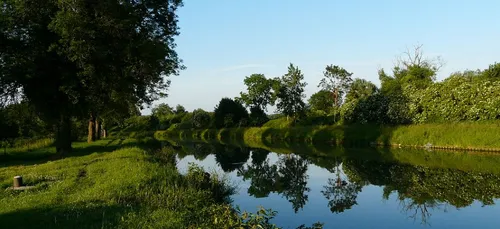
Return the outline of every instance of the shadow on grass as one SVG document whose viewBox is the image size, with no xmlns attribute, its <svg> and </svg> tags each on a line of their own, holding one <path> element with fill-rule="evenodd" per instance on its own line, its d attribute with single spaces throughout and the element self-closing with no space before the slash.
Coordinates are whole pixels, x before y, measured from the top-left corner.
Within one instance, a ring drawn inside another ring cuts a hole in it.
<svg viewBox="0 0 500 229">
<path fill-rule="evenodd" d="M 98 206 L 91 207 L 82 204 L 78 205 L 67 205 L 43 208 L 24 209 L 6 213 L 0 215 L 0 225 L 4 228 L 117 228 L 122 216 L 132 208 L 118 205 L 110 206 L 102 206 L 102 203 L 97 203 Z"/>
<path fill-rule="evenodd" d="M 120 139 L 109 139 L 107 143 L 103 145 L 93 145 L 91 144 L 78 147 L 74 147 L 71 153 L 64 155 L 57 154 L 54 147 L 50 147 L 39 149 L 35 151 L 25 153 L 21 152 L 15 154 L 1 155 L 0 158 L 0 167 L 24 165 L 31 165 L 44 163 L 65 158 L 78 157 L 96 153 L 105 153 L 114 151 L 123 148 L 134 147 L 138 147 L 142 149 L 159 148 L 160 144 L 157 140 L 145 141 L 131 141 L 124 143 L 124 138 Z"/>
</svg>

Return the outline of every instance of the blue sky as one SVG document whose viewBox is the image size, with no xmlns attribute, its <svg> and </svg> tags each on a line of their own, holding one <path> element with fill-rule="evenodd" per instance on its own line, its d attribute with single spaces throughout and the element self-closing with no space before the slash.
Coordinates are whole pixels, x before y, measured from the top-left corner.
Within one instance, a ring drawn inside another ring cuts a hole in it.
<svg viewBox="0 0 500 229">
<path fill-rule="evenodd" d="M 415 1 L 397 0 L 359 1 L 316 0 L 312 1 L 296 0 L 219 0 L 215 1 L 195 0 L 185 0 L 184 7 L 179 10 L 179 23 L 181 35 L 176 38 L 177 51 L 187 68 L 178 76 L 172 76 L 169 97 L 154 103 L 182 104 L 189 111 L 199 108 L 211 111 L 222 97 L 235 97 L 245 89 L 243 78 L 253 73 L 262 73 L 269 77 L 281 76 L 286 73 L 288 64 L 293 63 L 301 69 L 308 84 L 305 92 L 308 97 L 316 91 L 325 66 L 329 64 L 339 65 L 354 73 L 353 77 L 367 79 L 380 86 L 377 71 L 380 67 L 388 70 L 392 68 L 395 58 L 409 47 L 422 43 L 425 55 L 432 57 L 439 55 L 445 60 L 446 64 L 439 73 L 437 79 L 441 80 L 453 72 L 468 69 L 482 69 L 495 62 L 500 62 L 500 17 L 498 13 L 500 1 L 490 0 L 421 0 Z M 151 109 L 146 109 L 142 113 L 149 114 Z"/>
</svg>

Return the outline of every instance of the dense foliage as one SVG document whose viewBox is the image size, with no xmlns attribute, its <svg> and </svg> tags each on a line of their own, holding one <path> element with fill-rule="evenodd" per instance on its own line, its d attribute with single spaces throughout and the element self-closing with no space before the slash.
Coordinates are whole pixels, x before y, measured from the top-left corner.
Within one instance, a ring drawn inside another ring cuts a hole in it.
<svg viewBox="0 0 500 229">
<path fill-rule="evenodd" d="M 248 122 L 248 113 L 241 103 L 229 98 L 222 98 L 214 110 L 215 128 L 224 128 L 240 126 L 246 126 Z"/>
<path fill-rule="evenodd" d="M 210 124 L 211 119 L 210 114 L 202 109 L 198 109 L 193 111 L 192 124 L 194 129 L 195 128 L 201 129 L 204 128 L 208 128 Z"/>
<path fill-rule="evenodd" d="M 332 92 L 325 90 L 321 90 L 317 92 L 313 94 L 312 94 L 308 101 L 308 103 L 312 111 L 319 111 L 324 113 L 327 114 L 331 112 L 335 103 L 334 96 L 332 96 Z"/>
</svg>

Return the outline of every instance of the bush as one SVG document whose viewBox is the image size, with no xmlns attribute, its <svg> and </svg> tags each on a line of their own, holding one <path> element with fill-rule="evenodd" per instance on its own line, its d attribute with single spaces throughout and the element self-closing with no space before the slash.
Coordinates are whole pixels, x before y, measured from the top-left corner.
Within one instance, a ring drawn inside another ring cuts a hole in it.
<svg viewBox="0 0 500 229">
<path fill-rule="evenodd" d="M 345 123 L 377 123 L 381 124 L 390 122 L 387 115 L 389 100 L 386 96 L 378 93 L 370 96 L 366 98 L 360 99 L 355 99 L 345 103 L 341 108 L 341 114 L 342 118 Z"/>
<path fill-rule="evenodd" d="M 198 110 L 193 111 L 192 123 L 192 127 L 197 129 L 208 128 L 210 124 L 211 118 L 208 112 L 205 111 L 201 109 L 196 109 Z"/>
<path fill-rule="evenodd" d="M 269 121 L 269 119 L 263 110 L 259 107 L 254 107 L 250 108 L 250 125 L 253 126 L 261 126 L 267 122 Z"/>
<path fill-rule="evenodd" d="M 411 106 L 410 113 L 412 113 L 412 122 L 417 123 L 446 122 L 473 121 L 494 120 L 500 119 L 500 82 L 486 78 L 482 80 L 460 77 L 451 77 L 442 82 L 436 83 L 429 87 L 423 90 L 418 90 L 410 87 L 406 89 L 408 96 L 411 101 Z"/>
<path fill-rule="evenodd" d="M 223 98 L 215 108 L 214 112 L 215 126 L 217 128 L 226 128 L 238 126 L 244 126 L 248 120 L 248 112 L 242 104 L 233 100 L 229 98 Z"/>
</svg>

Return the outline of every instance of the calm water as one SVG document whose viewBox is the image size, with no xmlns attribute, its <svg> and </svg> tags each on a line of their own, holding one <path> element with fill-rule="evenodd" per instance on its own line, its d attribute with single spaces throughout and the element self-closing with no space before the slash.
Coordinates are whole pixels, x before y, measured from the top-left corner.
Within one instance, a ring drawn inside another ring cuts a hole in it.
<svg viewBox="0 0 500 229">
<path fill-rule="evenodd" d="M 463 153 L 417 151 L 413 150 L 381 151 L 374 149 L 337 149 L 321 147 L 326 150 L 303 150 L 299 147 L 277 147 L 273 152 L 264 149 L 200 143 L 176 143 L 178 150 L 178 167 L 183 173 L 190 163 L 195 163 L 210 171 L 216 171 L 227 174 L 238 187 L 238 192 L 232 197 L 235 205 L 239 205 L 242 210 L 255 212 L 260 205 L 275 210 L 279 213 L 272 222 L 285 228 L 295 228 L 302 224 L 310 225 L 315 222 L 323 222 L 325 228 L 500 228 L 500 208 L 497 204 L 500 193 L 499 157 L 494 155 L 474 155 Z"/>
</svg>

